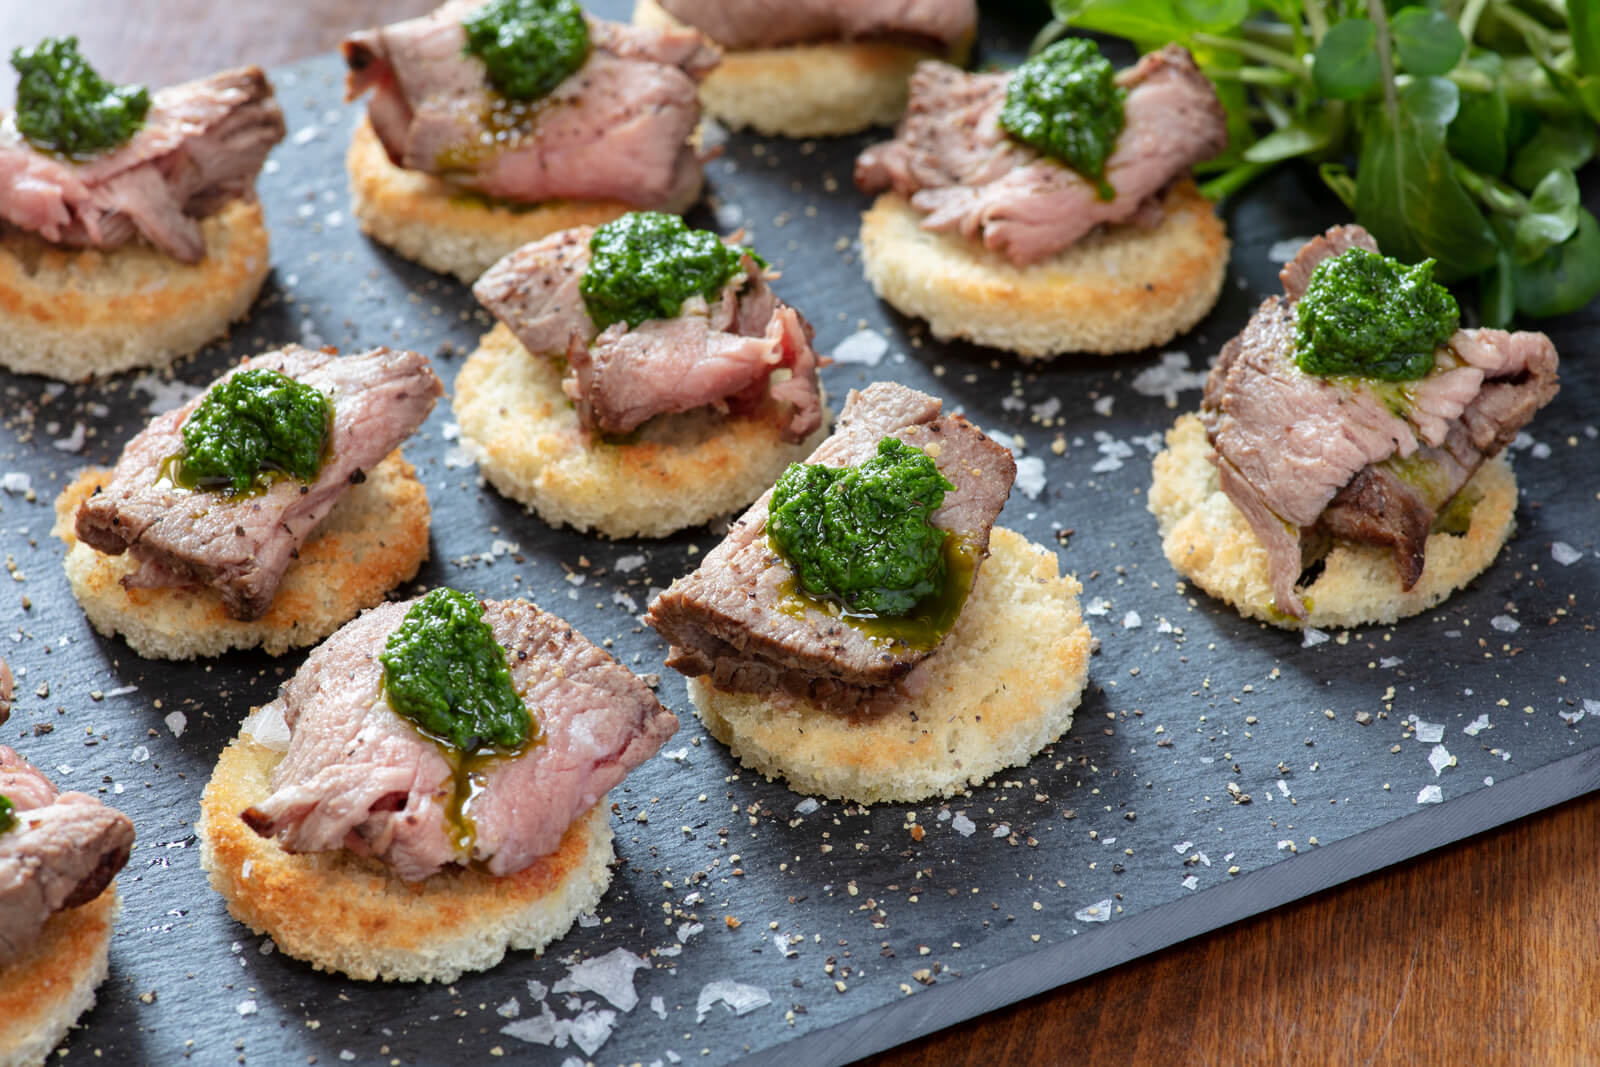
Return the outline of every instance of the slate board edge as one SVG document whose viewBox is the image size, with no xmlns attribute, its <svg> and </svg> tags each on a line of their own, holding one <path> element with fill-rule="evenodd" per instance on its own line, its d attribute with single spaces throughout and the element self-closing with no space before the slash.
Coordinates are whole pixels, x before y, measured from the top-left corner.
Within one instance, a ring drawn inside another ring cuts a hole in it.
<svg viewBox="0 0 1600 1067">
<path fill-rule="evenodd" d="M 778 1046 L 794 1062 L 834 1067 L 877 1053 L 1254 916 L 1595 791 L 1600 791 L 1600 752 L 1591 749 L 1441 805 L 1427 805 L 1413 815 L 1296 856 L 1294 862 L 1272 864 L 1211 889 L 1133 914 L 1040 951 L 935 987 L 830 1028 L 812 1032 Z M 754 1052 L 740 1063 L 762 1063 L 775 1049 Z"/>
</svg>

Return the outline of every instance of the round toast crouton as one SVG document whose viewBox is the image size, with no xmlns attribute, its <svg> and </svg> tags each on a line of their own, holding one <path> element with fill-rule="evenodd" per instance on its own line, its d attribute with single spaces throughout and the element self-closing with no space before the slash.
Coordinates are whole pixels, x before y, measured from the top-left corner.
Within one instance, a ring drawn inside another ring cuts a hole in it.
<svg viewBox="0 0 1600 1067">
<path fill-rule="evenodd" d="M 704 677 L 688 679 L 689 694 L 705 726 L 747 766 L 769 777 L 783 777 L 795 791 L 864 803 L 911 802 L 938 795 L 948 796 L 981 782 L 1003 768 L 1022 764 L 1069 729 L 1086 683 L 1091 640 L 1077 600 L 1082 587 L 1072 576 L 1059 576 L 1056 555 L 1004 527 L 993 528 L 989 553 L 953 631 L 926 664 L 927 684 L 916 696 L 881 714 L 852 718 L 791 696 L 726 692 L 713 688 Z"/>
<path fill-rule="evenodd" d="M 281 950 L 320 969 L 362 980 L 451 982 L 464 973 L 494 967 L 509 949 L 539 950 L 565 934 L 580 913 L 594 911 L 611 880 L 612 832 L 604 797 L 568 828 L 557 850 L 516 874 L 499 877 L 457 866 L 415 883 L 403 882 L 378 861 L 346 851 L 291 853 L 247 827 L 238 814 L 270 795 L 269 776 L 283 754 L 256 742 L 247 730 L 224 750 L 204 791 L 196 831 L 201 843 L 201 862 L 214 889 L 225 899 L 230 914 L 255 932 L 269 934 Z"/>
<path fill-rule="evenodd" d="M 0 1067 L 35 1067 L 44 1063 L 75 1021 L 95 1004 L 96 989 L 108 973 L 109 946 L 120 901 L 114 884 L 85 905 L 55 914 L 46 922 L 39 941 L 18 959 L 0 969 Z"/>
<path fill-rule="evenodd" d="M 121 579 L 139 568 L 127 553 L 110 556 L 76 540 L 74 522 L 79 505 L 110 477 L 109 469 L 84 470 L 57 498 L 54 534 L 66 544 L 64 564 L 71 587 L 96 631 L 108 637 L 120 634 L 134 651 L 149 658 L 183 659 L 220 654 L 232 648 L 260 648 L 272 655 L 315 644 L 364 609 L 382 601 L 389 590 L 412 577 L 429 555 L 430 510 L 425 490 L 397 449 L 370 471 L 365 481 L 348 490 L 300 549 L 298 558 L 288 566 L 267 614 L 248 622 L 228 616 L 218 592 L 204 588 L 124 588 Z"/>
<path fill-rule="evenodd" d="M 1411 591 L 1402 590 L 1390 549 L 1375 545 L 1338 544 L 1324 557 L 1322 573 L 1302 590 L 1308 618 L 1299 619 L 1277 610 L 1269 577 L 1267 555 L 1244 517 L 1221 490 L 1216 469 L 1207 457 L 1212 451 L 1198 415 L 1183 415 L 1166 435 L 1167 449 L 1155 457 L 1148 506 L 1158 519 L 1164 552 L 1174 568 L 1212 596 L 1230 603 L 1243 615 L 1285 628 L 1348 628 L 1368 624 L 1385 624 L 1430 609 L 1485 570 L 1515 529 L 1516 478 L 1504 453 L 1484 463 L 1457 495 L 1471 501 L 1470 520 L 1464 535 L 1435 530 L 1427 539 L 1425 571 Z"/>
<path fill-rule="evenodd" d="M 724 51 L 721 63 L 701 82 L 700 97 L 705 112 L 732 129 L 750 128 L 763 135 L 797 138 L 851 134 L 873 126 L 894 124 L 906 108 L 909 93 L 908 80 L 916 64 L 923 59 L 943 59 L 964 64 L 972 42 L 966 41 L 947 55 L 888 41 L 838 42 Z M 684 25 L 652 0 L 636 0 L 633 19 L 636 25 L 680 28 Z"/>
<path fill-rule="evenodd" d="M 920 227 L 923 215 L 897 194 L 885 192 L 863 216 L 861 238 L 864 273 L 879 297 L 904 314 L 926 320 L 936 338 L 965 340 L 1017 353 L 1025 359 L 1042 359 L 1065 353 L 1107 354 L 1137 351 L 1167 341 L 1197 324 L 1216 303 L 1226 269 L 1230 244 L 1211 203 L 1186 178 L 1165 194 L 1163 220 L 1152 229 L 1129 223 L 1102 228 L 1046 260 L 1024 268 L 1013 265 L 1004 256 L 960 235 L 931 232 Z"/>
<path fill-rule="evenodd" d="M 766 490 L 790 463 L 805 459 L 828 433 L 828 416 L 805 442 L 787 443 L 780 433 L 785 418 L 769 406 L 747 416 L 718 416 L 699 411 L 656 417 L 622 442 L 590 436 L 579 424 L 577 412 L 561 387 L 562 372 L 552 359 L 530 354 L 503 323 L 498 323 L 462 367 L 455 381 L 453 403 L 463 446 L 474 455 L 485 478 L 502 493 L 524 504 L 553 525 L 565 524 L 609 537 L 660 537 L 744 507 Z"/>
<path fill-rule="evenodd" d="M 16 228 L 0 228 L 0 367 L 74 382 L 138 367 L 162 367 L 227 334 L 230 323 L 245 317 L 271 267 L 267 236 L 259 202 L 236 199 L 201 223 L 207 254 L 196 264 L 187 264 L 139 241 L 111 251 L 58 247 Z"/>
<path fill-rule="evenodd" d="M 549 234 L 574 227 L 603 225 L 637 208 L 620 201 L 553 200 L 536 204 L 522 204 L 483 196 L 422 172 L 403 169 L 391 162 L 369 121 L 364 117 L 355 129 L 346 160 L 355 215 L 364 233 L 406 258 L 469 283 L 509 252 Z M 687 210 L 700 195 L 698 186 L 681 202 L 660 209 L 671 214 Z"/>
</svg>

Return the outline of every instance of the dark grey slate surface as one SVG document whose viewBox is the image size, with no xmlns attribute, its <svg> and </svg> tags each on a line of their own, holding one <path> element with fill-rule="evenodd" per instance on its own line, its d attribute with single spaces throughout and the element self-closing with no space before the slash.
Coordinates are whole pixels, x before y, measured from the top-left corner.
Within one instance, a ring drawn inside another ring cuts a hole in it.
<svg viewBox="0 0 1600 1067">
<path fill-rule="evenodd" d="M 71 388 L 0 374 L 0 471 L 29 474 L 37 499 L 0 492 L 0 543 L 16 569 L 0 608 L 0 654 L 23 671 L 14 718 L 0 733 L 69 788 L 99 790 L 134 817 L 141 838 L 120 884 L 125 904 L 101 1001 L 67 1045 L 69 1064 L 100 1053 L 108 1062 L 435 1063 L 505 1055 L 554 1064 L 581 1050 L 534 1045 L 500 1031 L 539 1012 L 528 982 L 554 986 L 574 963 L 620 947 L 649 955 L 635 983 L 642 1000 L 591 1058 L 601 1063 L 785 1058 L 785 1062 L 841 1062 L 1070 980 L 1600 786 L 1600 708 L 1595 646 L 1597 388 L 1592 311 L 1547 325 L 1565 356 L 1563 392 L 1515 453 L 1523 493 L 1518 535 L 1489 572 L 1438 610 L 1395 626 L 1352 631 L 1311 647 L 1177 587 L 1142 499 L 1157 436 L 1199 393 L 1183 390 L 1172 407 L 1133 385 L 1160 357 L 1064 360 L 1037 371 L 971 346 L 935 344 L 871 297 L 850 246 L 863 200 L 849 184 L 851 161 L 867 137 L 808 145 L 734 137 L 710 171 L 713 202 L 695 221 L 744 227 L 784 274 L 777 290 L 814 320 L 823 352 L 868 326 L 889 339 L 879 365 L 839 364 L 823 372 L 831 395 L 885 377 L 938 393 L 990 431 L 1018 434 L 1047 479 L 1036 500 L 1015 491 L 1001 521 L 1048 545 L 1064 530 L 1061 562 L 1083 580 L 1101 650 L 1074 730 L 1031 763 L 947 803 L 799 809 L 802 797 L 742 770 L 690 715 L 667 749 L 614 791 L 619 867 L 594 925 L 578 927 L 543 960 L 526 953 L 449 986 L 372 986 L 314 972 L 232 921 L 205 883 L 191 827 L 209 770 L 247 708 L 266 699 L 300 659 L 234 655 L 203 664 L 150 663 L 92 632 L 65 586 L 49 502 L 82 463 L 105 463 L 169 396 L 151 375 Z M 275 75 L 292 131 L 260 184 L 274 238 L 274 272 L 262 301 L 230 342 L 177 369 L 178 381 L 203 384 L 235 357 L 286 341 L 405 345 L 433 355 L 447 383 L 486 324 L 464 288 L 369 246 L 349 220 L 341 159 L 355 109 L 339 104 L 337 63 L 323 58 Z M 453 451 L 447 405 L 409 448 L 434 502 L 433 555 L 419 582 L 538 599 L 643 673 L 660 671 L 661 644 L 634 619 L 649 597 L 718 540 L 704 529 L 658 542 L 601 542 L 550 529 L 482 486 Z M 1197 332 L 1172 344 L 1198 371 L 1276 282 L 1272 246 L 1339 220 L 1313 174 L 1284 172 L 1226 209 L 1234 250 L 1223 302 Z M 702 987 L 727 978 L 765 989 L 773 1002 L 738 1018 L 720 1004 L 696 1020 Z M 1453 763 L 1436 774 L 1412 717 L 1437 726 Z M 597 996 L 547 995 L 559 1018 L 611 1008 Z M 1014 54 L 1025 35 L 986 28 L 986 59 Z M 682 714 L 689 709 L 680 677 L 663 674 L 661 697 Z M 1570 566 L 1552 557 L 1556 541 L 1582 553 Z M 1108 900 L 1109 922 L 1080 917 Z M 1234 804 L 1230 781 L 1253 799 Z M 1443 803 L 1418 803 L 1432 785 Z"/>
</svg>

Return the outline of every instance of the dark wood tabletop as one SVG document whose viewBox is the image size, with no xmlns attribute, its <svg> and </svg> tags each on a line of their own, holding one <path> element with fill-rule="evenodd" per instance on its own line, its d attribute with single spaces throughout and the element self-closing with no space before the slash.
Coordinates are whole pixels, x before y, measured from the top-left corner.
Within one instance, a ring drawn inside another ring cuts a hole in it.
<svg viewBox="0 0 1600 1067">
<path fill-rule="evenodd" d="M 1193 1063 L 1600 1063 L 1600 794 L 1576 801 L 895 1049 L 871 1061 L 883 1067 L 1174 1061 Z M 99 0 L 0 0 L 0 48 L 5 52 L 49 34 L 75 33 L 104 74 L 119 80 L 166 84 L 246 61 L 269 67 L 333 49 L 346 31 L 430 10 L 433 0 L 229 0 L 132 0 L 114 4 Z M 0 107 L 11 101 L 13 82 L 0 76 Z"/>
</svg>

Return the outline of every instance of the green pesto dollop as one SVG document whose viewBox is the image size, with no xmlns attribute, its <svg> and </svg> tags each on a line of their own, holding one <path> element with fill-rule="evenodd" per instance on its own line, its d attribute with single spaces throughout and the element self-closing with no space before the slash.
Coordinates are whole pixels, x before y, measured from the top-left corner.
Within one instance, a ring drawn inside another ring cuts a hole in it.
<svg viewBox="0 0 1600 1067">
<path fill-rule="evenodd" d="M 1125 90 L 1115 84 L 1113 68 L 1092 40 L 1068 37 L 1017 68 L 1008 82 L 1006 99 L 999 116 L 999 125 L 1016 139 L 1067 165 L 1095 184 L 1100 199 L 1111 200 L 1116 194 L 1104 176 L 1105 165 L 1123 128 Z"/>
<path fill-rule="evenodd" d="M 739 270 L 742 257 L 748 253 L 762 266 L 766 264 L 747 249 L 729 246 L 711 231 L 689 229 L 679 216 L 656 212 L 633 212 L 598 228 L 590 240 L 591 259 L 579 287 L 590 317 L 601 330 L 619 321 L 634 329 L 646 320 L 677 317 L 684 302 L 696 294 L 710 301 Z"/>
<path fill-rule="evenodd" d="M 461 20 L 466 34 L 465 51 L 486 63 L 490 84 L 508 99 L 525 102 L 542 98 L 585 63 L 590 49 L 589 29 L 577 0 L 493 0 Z"/>
<path fill-rule="evenodd" d="M 14 49 L 10 62 L 21 77 L 17 88 L 15 121 L 19 131 L 37 149 L 73 158 L 86 158 L 124 144 L 141 126 L 150 105 L 148 90 L 141 86 L 118 87 L 104 80 L 78 51 L 77 37 L 45 38 L 33 49 Z"/>
<path fill-rule="evenodd" d="M 4 795 L 0 795 L 0 835 L 12 829 L 16 822 L 14 803 Z"/>
<path fill-rule="evenodd" d="M 418 600 L 388 637 L 380 657 L 386 699 L 395 712 L 417 725 L 425 734 L 463 754 L 477 754 L 488 748 L 516 752 L 528 742 L 534 722 L 513 685 L 505 652 L 496 641 L 481 604 L 470 595 L 439 587 Z"/>
<path fill-rule="evenodd" d="M 1449 339 L 1460 323 L 1459 305 L 1446 289 L 1433 281 L 1433 258 L 1409 267 L 1393 259 L 1357 247 L 1319 262 L 1312 274 L 1305 293 L 1295 304 L 1295 361 L 1304 373 L 1323 375 L 1350 375 L 1385 381 L 1404 381 L 1425 377 L 1434 367 L 1435 349 Z"/>
<path fill-rule="evenodd" d="M 836 597 L 848 611 L 882 616 L 904 616 L 921 601 L 941 588 L 946 571 L 943 549 L 947 532 L 932 525 L 928 517 L 942 504 L 945 492 L 954 489 L 926 453 L 895 438 L 880 440 L 876 454 L 858 466 L 839 468 L 800 463 L 791 464 L 778 479 L 769 507 L 768 540 L 791 566 L 802 589 L 813 595 Z"/>
<path fill-rule="evenodd" d="M 313 481 L 322 469 L 334 408 L 328 396 L 275 370 L 247 369 L 212 387 L 183 425 L 184 448 L 174 465 L 173 481 L 184 487 L 221 490 L 239 494 L 257 487 L 262 475 L 285 474 L 305 482 Z"/>
</svg>

